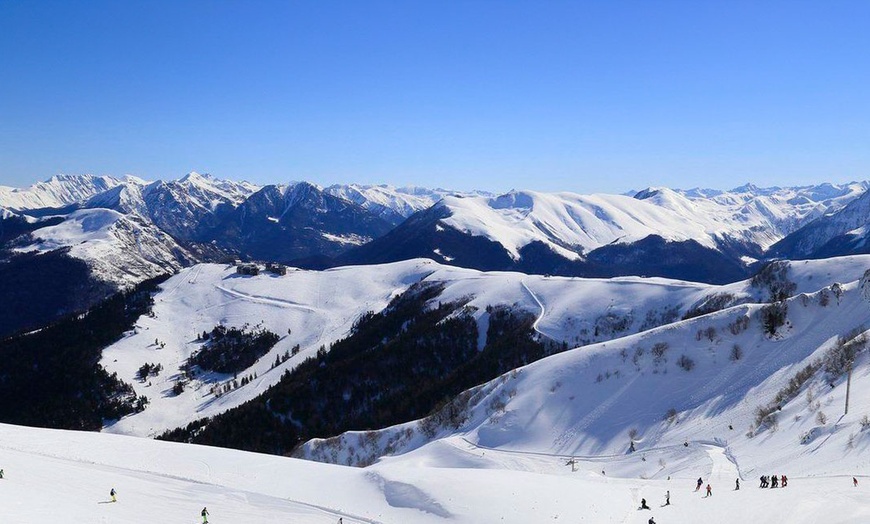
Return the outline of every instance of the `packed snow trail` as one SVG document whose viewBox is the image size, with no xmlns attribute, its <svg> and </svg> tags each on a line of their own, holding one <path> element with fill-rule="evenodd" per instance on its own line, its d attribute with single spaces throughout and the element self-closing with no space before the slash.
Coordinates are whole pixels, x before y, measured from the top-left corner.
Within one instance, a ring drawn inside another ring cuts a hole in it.
<svg viewBox="0 0 870 524">
<path fill-rule="evenodd" d="M 733 487 L 736 480 L 740 475 L 737 467 L 728 457 L 725 448 L 713 445 L 705 444 L 703 446 L 712 463 L 711 470 L 708 479 L 708 483 L 725 486 L 729 481 Z"/>
<path fill-rule="evenodd" d="M 539 325 L 546 314 L 546 308 L 541 300 L 529 287 L 524 279 L 520 281 L 521 285 L 524 289 L 538 306 L 540 308 L 540 312 L 532 326 L 533 330 L 542 336 L 552 341 L 556 341 L 557 339 L 547 334 L 540 330 Z"/>
</svg>

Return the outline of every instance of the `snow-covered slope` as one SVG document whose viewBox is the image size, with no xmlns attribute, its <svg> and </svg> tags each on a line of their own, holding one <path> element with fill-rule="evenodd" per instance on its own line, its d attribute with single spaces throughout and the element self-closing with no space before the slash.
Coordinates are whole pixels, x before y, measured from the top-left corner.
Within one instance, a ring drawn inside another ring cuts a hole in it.
<svg viewBox="0 0 870 524">
<path fill-rule="evenodd" d="M 0 186 L 0 207 L 5 207 L 18 211 L 43 208 L 59 208 L 85 200 L 94 195 L 123 184 L 142 184 L 143 180 L 130 176 L 119 178 L 108 176 L 84 175 L 61 175 L 54 176 L 43 182 L 39 182 L 26 188 L 16 188 Z"/>
<path fill-rule="evenodd" d="M 162 285 L 162 291 L 155 297 L 154 316 L 140 318 L 134 331 L 104 351 L 102 365 L 133 385 L 137 393 L 152 400 L 145 411 L 116 422 L 108 431 L 151 436 L 203 417 L 221 413 L 256 396 L 278 381 L 282 373 L 346 334 L 364 311 L 380 311 L 393 297 L 420 281 L 444 283 L 441 302 L 467 298 L 484 337 L 488 323 L 487 306 L 506 306 L 530 312 L 538 318 L 535 327 L 543 337 L 573 345 L 609 340 L 677 321 L 688 311 L 712 300 L 721 299 L 719 306 L 766 299 L 767 291 L 745 282 L 719 286 L 652 278 L 589 279 L 535 276 L 506 272 L 487 273 L 436 264 L 426 259 L 384 265 L 348 267 L 324 271 L 291 270 L 285 277 L 264 273 L 257 276 L 239 276 L 231 266 L 204 264 L 185 269 Z M 216 399 L 211 388 L 234 377 L 217 374 L 200 376 L 178 397 L 171 392 L 180 365 L 201 345 L 196 336 L 221 324 L 229 327 L 262 326 L 282 337 L 272 350 L 238 376 L 257 375 L 256 380 Z M 857 255 L 834 264 L 829 261 L 802 262 L 789 270 L 800 294 L 842 279 L 857 279 L 870 264 L 870 257 Z M 135 379 L 138 368 L 146 363 L 161 364 L 165 372 L 144 382 Z M 298 344 L 300 353 L 273 369 L 274 361 Z"/>
<path fill-rule="evenodd" d="M 745 473 L 740 491 L 732 491 L 739 471 L 719 446 L 694 444 L 669 450 L 666 467 L 675 474 L 648 479 L 618 473 L 639 470 L 643 464 L 636 455 L 581 461 L 574 473 L 561 457 L 512 453 L 478 448 L 460 441 L 444 442 L 362 469 L 236 451 L 114 435 L 27 428 L 0 425 L 0 456 L 5 475 L 0 482 L 0 501 L 5 521 L 38 524 L 65 522 L 130 524 L 146 522 L 200 522 L 200 509 L 207 507 L 210 522 L 326 524 L 387 524 L 488 523 L 527 524 L 531 522 L 585 522 L 607 524 L 646 524 L 651 516 L 660 524 L 745 524 L 763 522 L 854 524 L 870 519 L 866 498 L 867 469 L 858 466 L 833 476 L 801 477 L 786 463 L 776 472 L 790 474 L 787 489 L 756 489 L 752 473 Z M 713 486 L 712 498 L 691 490 L 698 475 Z M 117 490 L 118 502 L 110 503 L 109 490 Z M 851 474 L 860 478 L 859 488 L 851 487 Z M 665 492 L 670 492 L 670 505 L 663 507 Z M 639 510 L 641 498 L 653 509 Z M 827 447 L 819 455 L 835 456 Z"/>
<path fill-rule="evenodd" d="M 864 331 L 870 323 L 870 272 L 847 284 L 826 285 L 813 275 L 811 261 L 793 266 L 790 274 L 800 289 L 818 286 L 818 292 L 800 294 L 788 300 L 787 322 L 770 337 L 763 321 L 765 306 L 747 304 L 633 335 L 558 354 L 507 374 L 457 397 L 453 407 L 467 416 L 454 427 L 439 417 L 389 428 L 371 438 L 351 432 L 335 439 L 310 441 L 304 455 L 321 460 L 355 463 L 389 449 L 396 453 L 442 449 L 460 460 L 483 454 L 529 466 L 577 456 L 581 469 L 613 475 L 658 479 L 699 476 L 698 456 L 690 460 L 689 454 L 710 455 L 715 473 L 717 461 L 731 470 L 726 486 L 730 488 L 738 474 L 746 480 L 773 473 L 794 477 L 866 474 L 870 469 L 866 451 L 870 446 L 870 357 Z M 843 347 L 856 349 L 849 414 L 843 416 L 847 378 L 833 370 Z M 633 440 L 636 452 L 628 450 Z"/>
<path fill-rule="evenodd" d="M 73 212 L 60 224 L 36 229 L 26 240 L 20 239 L 15 251 L 23 253 L 36 251 L 42 253 L 69 247 L 69 255 L 87 262 L 92 269 L 94 276 L 102 281 L 125 287 L 159 275 L 171 273 L 179 269 L 192 258 L 175 241 L 152 224 L 133 215 L 126 215 L 106 209 L 86 209 Z"/>
</svg>

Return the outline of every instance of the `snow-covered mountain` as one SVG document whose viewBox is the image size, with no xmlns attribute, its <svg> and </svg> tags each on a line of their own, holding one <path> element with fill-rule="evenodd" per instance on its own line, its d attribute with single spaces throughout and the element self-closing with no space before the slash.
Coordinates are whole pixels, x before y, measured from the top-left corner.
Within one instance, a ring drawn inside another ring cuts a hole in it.
<svg viewBox="0 0 870 524">
<path fill-rule="evenodd" d="M 349 184 L 347 185 L 334 185 L 324 188 L 325 192 L 353 202 L 373 212 L 393 225 L 397 225 L 416 212 L 429 208 L 443 198 L 452 195 L 476 196 L 481 195 L 492 196 L 483 192 L 462 193 L 443 189 L 431 189 L 419 187 L 395 187 L 387 185 L 369 185 Z"/>
<path fill-rule="evenodd" d="M 441 265 L 428 260 L 412 260 L 388 265 L 348 267 L 324 271 L 295 270 L 282 277 L 266 273 L 256 276 L 238 276 L 232 266 L 201 264 L 184 270 L 164 283 L 156 297 L 153 315 L 139 319 L 134 330 L 103 352 L 102 366 L 133 385 L 136 393 L 151 398 L 151 405 L 142 412 L 123 419 L 109 427 L 107 431 L 152 436 L 203 417 L 221 413 L 258 396 L 280 380 L 284 372 L 350 333 L 353 325 L 366 311 L 380 311 L 394 298 L 416 283 L 439 284 L 445 287 L 436 300 L 446 303 L 463 299 L 479 327 L 481 349 L 485 341 L 491 308 L 501 306 L 536 316 L 535 329 L 544 338 L 571 347 L 615 339 L 677 322 L 680 318 L 743 303 L 757 303 L 768 299 L 767 289 L 746 281 L 720 286 L 653 278 L 592 279 L 537 276 L 503 272 L 487 273 Z M 170 393 L 178 379 L 177 368 L 203 345 L 197 335 L 222 324 L 228 327 L 260 326 L 282 336 L 278 342 L 252 366 L 237 372 L 237 376 L 257 375 L 257 380 L 221 396 L 213 395 L 213 386 L 231 381 L 234 375 L 209 373 L 194 379 L 180 396 Z M 786 270 L 797 285 L 792 293 L 807 293 L 840 280 L 857 280 L 870 265 L 870 256 L 857 256 L 831 261 L 815 261 L 793 265 Z M 146 381 L 137 380 L 137 372 L 144 363 L 160 364 L 167 371 Z M 275 359 L 298 346 L 298 354 L 274 367 Z"/>
<path fill-rule="evenodd" d="M 248 258 L 286 262 L 299 259 L 335 256 L 353 246 L 362 244 L 384 234 L 391 229 L 390 223 L 355 203 L 325 192 L 318 186 L 305 182 L 299 182 L 289 185 L 266 185 L 225 215 L 222 220 L 206 233 L 208 241 Z"/>
<path fill-rule="evenodd" d="M 43 253 L 68 248 L 68 255 L 87 262 L 92 269 L 94 277 L 107 283 L 123 287 L 128 287 L 144 280 L 177 271 L 194 260 L 173 238 L 149 222 L 141 219 L 136 215 L 126 215 L 106 209 L 83 209 L 72 213 L 60 224 L 41 228 L 25 237 L 19 238 L 13 250 L 18 253 Z"/>
<path fill-rule="evenodd" d="M 371 463 L 371 456 L 405 455 L 402 461 L 413 462 L 437 452 L 484 467 L 492 461 L 511 460 L 525 468 L 536 468 L 574 457 L 580 469 L 592 475 L 657 479 L 698 476 L 696 466 L 712 459 L 714 476 L 719 460 L 731 472 L 718 480 L 730 491 L 736 477 L 753 480 L 763 474 L 783 474 L 794 477 L 843 475 L 843 489 L 850 489 L 848 476 L 870 473 L 866 451 L 870 446 L 870 395 L 870 356 L 867 327 L 870 322 L 870 271 L 852 282 L 830 284 L 819 275 L 829 273 L 850 280 L 856 275 L 841 269 L 833 258 L 814 268 L 814 262 L 793 263 L 787 275 L 801 292 L 779 305 L 743 304 L 686 321 L 557 354 L 516 370 L 457 396 L 442 410 L 422 420 L 401 424 L 376 433 L 351 432 L 332 439 L 310 441 L 300 452 L 301 456 L 336 463 Z M 769 325 L 773 309 L 784 312 L 782 324 Z M 848 412 L 844 415 L 847 387 L 852 388 Z M 855 369 L 847 386 L 849 364 Z"/>
<path fill-rule="evenodd" d="M 108 430 L 147 435 L 181 420 L 178 411 L 200 410 L 196 416 L 209 416 L 268 386 L 309 351 L 352 328 L 340 317 L 378 308 L 419 278 L 447 283 L 438 301 L 471 296 L 468 306 L 480 323 L 487 323 L 488 305 L 503 304 L 527 309 L 539 316 L 535 327 L 546 337 L 570 339 L 594 313 L 632 310 L 635 319 L 680 302 L 680 313 L 716 295 L 733 294 L 737 305 L 713 313 L 638 331 L 639 325 L 605 341 L 561 353 L 508 373 L 462 394 L 433 416 L 377 431 L 350 432 L 331 439 L 310 441 L 301 451 L 307 458 L 344 464 L 369 463 L 371 455 L 382 457 L 369 467 L 353 468 L 180 444 L 136 441 L 114 435 L 92 435 L 1 427 L 7 480 L 26 484 L 14 487 L 24 493 L 59 468 L 81 477 L 84 494 L 107 483 L 120 491 L 118 507 L 83 506 L 78 497 L 57 497 L 67 513 L 99 517 L 107 508 L 118 521 L 136 521 L 138 507 L 124 510 L 131 492 L 159 499 L 170 488 L 182 502 L 158 505 L 167 518 L 185 514 L 189 497 L 199 497 L 193 511 L 208 506 L 213 518 L 245 510 L 251 523 L 291 518 L 300 522 L 332 522 L 341 514 L 345 522 L 526 522 L 540 518 L 643 523 L 652 515 L 660 522 L 746 522 L 784 517 L 783 503 L 797 504 L 788 522 L 856 522 L 869 516 L 850 477 L 857 476 L 862 486 L 870 473 L 864 415 L 869 414 L 870 360 L 860 329 L 870 321 L 870 259 L 859 256 L 788 263 L 783 274 L 794 286 L 785 323 L 770 335 L 763 321 L 764 284 L 745 282 L 722 286 L 632 278 L 593 280 L 476 272 L 419 261 L 316 272 L 298 270 L 285 275 L 237 276 L 222 265 L 197 265 L 168 280 L 157 297 L 153 316 L 141 318 L 134 332 L 104 353 L 103 363 L 128 380 L 140 361 L 164 364 L 162 374 L 133 384 L 153 401 L 142 413 L 121 420 Z M 258 379 L 215 399 L 207 381 L 232 377 L 204 376 L 176 397 L 169 390 L 171 366 L 184 358 L 194 330 L 206 329 L 215 320 L 291 328 L 281 347 L 303 342 L 302 352 L 270 371 L 273 353 L 263 357 Z M 840 348 L 857 349 L 849 415 L 840 417 L 845 400 L 845 375 L 834 375 Z M 759 490 L 753 484 L 761 474 L 789 475 L 787 489 Z M 698 476 L 713 486 L 713 498 L 691 491 Z M 239 489 L 261 501 L 254 510 L 237 504 Z M 38 524 L 31 508 L 11 506 Z M 278 482 L 279 478 L 306 478 L 304 484 Z M 654 509 L 637 511 L 642 497 Z M 672 506 L 662 506 L 665 491 L 670 491 Z M 341 496 L 324 486 L 342 485 Z M 366 303 L 346 313 L 350 303 Z"/>
<path fill-rule="evenodd" d="M 816 258 L 866 252 L 870 249 L 868 245 L 868 228 L 870 228 L 870 195 L 866 193 L 855 199 L 841 209 L 827 214 L 795 231 L 774 245 L 771 250 L 775 255 L 797 258 Z"/>
<path fill-rule="evenodd" d="M 256 447 L 259 437 L 315 423 L 325 412 L 291 409 L 283 385 L 301 370 L 309 391 L 322 391 L 322 406 L 355 408 L 384 393 L 374 370 L 389 359 L 404 365 L 421 390 L 407 401 L 441 409 L 385 428 L 364 421 L 309 441 L 297 454 L 323 463 L 104 435 L 91 435 L 0 426 L 0 450 L 5 470 L 0 503 L 12 521 L 41 523 L 55 520 L 140 522 L 143 514 L 166 520 L 193 519 L 206 504 L 215 520 L 322 522 L 503 522 L 572 521 L 645 523 L 652 514 L 662 524 L 705 522 L 861 522 L 870 516 L 850 478 L 869 479 L 870 418 L 870 257 L 859 256 L 771 263 L 752 279 L 717 285 L 662 278 L 578 278 L 462 269 L 478 256 L 515 268 L 616 266 L 643 274 L 665 262 L 685 272 L 704 266 L 711 271 L 792 249 L 818 256 L 843 237 L 861 238 L 864 184 L 762 189 L 747 186 L 730 191 L 649 189 L 630 196 L 551 194 L 517 191 L 497 197 L 443 195 L 389 233 L 357 249 L 401 261 L 389 264 L 244 275 L 229 265 L 197 264 L 203 239 L 226 242 L 212 253 L 245 253 L 268 261 L 284 254 L 256 250 L 286 241 L 326 239 L 317 249 L 341 256 L 338 247 L 376 237 L 363 228 L 388 223 L 383 213 L 414 210 L 433 194 L 381 188 L 364 198 L 303 183 L 258 188 L 192 175 L 172 182 L 128 181 L 31 215 L 16 207 L 2 217 L 4 261 L 0 266 L 0 292 L 23 288 L 0 320 L 42 301 L 34 298 L 50 291 L 93 299 L 161 272 L 178 271 L 156 293 L 151 311 L 135 320 L 113 319 L 110 325 L 131 331 L 102 351 L 99 371 L 129 383 L 145 409 L 117 420 L 106 420 L 105 432 L 149 437 L 194 422 L 187 434 L 209 434 L 218 425 Z M 221 372 L 188 363 L 204 349 L 216 326 L 276 334 L 276 342 L 236 371 Z M 463 386 L 433 391 L 432 371 L 400 358 L 428 344 L 436 365 L 449 360 L 452 335 L 469 339 L 470 358 L 449 369 L 443 384 Z M 788 489 L 749 489 L 760 474 L 788 474 Z M 519 362 L 485 375 L 524 343 L 544 353 L 520 353 Z M 689 491 L 698 476 L 713 484 L 714 498 Z M 91 494 L 118 488 L 120 503 L 103 505 Z M 437 330 L 433 337 L 401 338 L 429 322 Z M 55 488 L 57 475 L 78 479 L 78 488 Z M 843 414 L 849 365 L 853 367 L 849 413 Z M 389 316 L 412 308 L 413 296 L 427 297 L 415 314 Z M 418 245 L 423 255 L 446 263 L 414 258 Z M 642 497 L 654 510 L 636 510 Z M 674 504 L 661 507 L 665 490 Z M 38 504 L 34 493 L 55 503 Z M 172 235 L 160 222 L 178 226 Z M 374 384 L 374 397 L 360 387 Z M 495 377 L 503 370 L 541 359 Z"/>
<path fill-rule="evenodd" d="M 53 230 L 40 233 L 41 228 L 52 227 L 78 209 L 111 210 L 128 218 L 122 224 L 135 231 L 136 245 L 155 247 L 129 250 L 132 240 L 113 236 L 116 263 L 101 263 L 104 253 L 91 241 L 68 250 L 70 255 L 100 268 L 98 280 L 124 287 L 135 277 L 170 271 L 196 261 L 217 261 L 235 258 L 290 262 L 314 268 L 341 265 L 383 263 L 425 257 L 448 264 L 484 270 L 511 270 L 529 273 L 595 277 L 643 275 L 719 283 L 733 282 L 750 275 L 752 261 L 768 256 L 765 250 L 788 233 L 828 221 L 834 216 L 861 215 L 863 183 L 785 188 L 740 187 L 731 191 L 648 189 L 630 196 L 514 191 L 497 197 L 476 192 L 460 194 L 440 189 L 350 185 L 323 188 L 304 182 L 263 187 L 192 173 L 177 180 L 149 182 L 130 176 L 124 178 L 60 175 L 25 189 L 0 189 L 0 240 L 5 244 L 24 234 L 55 240 L 44 244 L 58 249 L 74 247 L 72 243 L 62 244 Z M 823 230 L 819 245 L 842 233 L 843 227 L 814 226 Z M 776 249 L 776 256 L 792 257 L 788 249 Z M 847 230 L 860 237 L 860 224 Z M 25 238 L 17 246 L 32 244 Z"/>
<path fill-rule="evenodd" d="M 588 195 L 515 191 L 496 197 L 445 196 L 438 204 L 414 216 L 388 235 L 339 259 L 347 263 L 372 263 L 392 261 L 415 256 L 428 256 L 440 261 L 481 269 L 511 269 L 529 272 L 592 276 L 643 274 L 721 282 L 734 281 L 747 273 L 746 262 L 760 258 L 774 242 L 815 218 L 841 208 L 867 189 L 865 183 L 760 189 L 749 185 L 727 192 L 697 190 L 681 191 L 653 187 L 633 195 Z"/>
<path fill-rule="evenodd" d="M 16 188 L 0 186 L 0 206 L 16 211 L 21 211 L 45 208 L 60 208 L 83 201 L 92 196 L 123 184 L 143 184 L 142 180 L 132 176 L 127 176 L 120 178 L 110 176 L 84 175 L 66 175 L 62 174 L 54 176 L 43 182 L 39 182 L 26 188 Z"/>
<path fill-rule="evenodd" d="M 624 195 L 582 195 L 570 193 L 549 194 L 527 191 L 515 191 L 493 198 L 445 198 L 443 205 L 450 210 L 450 216 L 442 223 L 467 233 L 488 238 L 502 244 L 513 259 L 519 258 L 521 248 L 535 241 L 544 243 L 553 251 L 568 259 L 581 259 L 584 254 L 614 243 L 629 244 L 654 234 L 672 242 L 694 240 L 706 247 L 717 248 L 723 243 L 737 241 L 747 244 L 747 250 L 764 250 L 781 237 L 813 219 L 840 208 L 867 190 L 865 182 L 839 186 L 825 185 L 793 188 L 757 188 L 750 185 L 719 193 L 650 188 L 629 197 Z"/>
</svg>

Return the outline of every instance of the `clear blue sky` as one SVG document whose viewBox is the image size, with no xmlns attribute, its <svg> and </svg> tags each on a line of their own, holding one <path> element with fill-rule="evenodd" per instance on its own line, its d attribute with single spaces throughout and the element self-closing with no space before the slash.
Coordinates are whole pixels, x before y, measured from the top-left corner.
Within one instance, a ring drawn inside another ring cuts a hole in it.
<svg viewBox="0 0 870 524">
<path fill-rule="evenodd" d="M 729 188 L 748 181 L 761 185 L 789 185 L 870 178 L 870 1 L 835 1 L 545 1 L 237 2 L 0 0 L 0 184 L 21 186 L 60 173 L 135 174 L 148 179 L 175 178 L 191 170 L 262 183 L 306 179 L 322 184 L 354 182 L 504 190 L 512 188 L 616 192 L 652 185 Z"/>
</svg>

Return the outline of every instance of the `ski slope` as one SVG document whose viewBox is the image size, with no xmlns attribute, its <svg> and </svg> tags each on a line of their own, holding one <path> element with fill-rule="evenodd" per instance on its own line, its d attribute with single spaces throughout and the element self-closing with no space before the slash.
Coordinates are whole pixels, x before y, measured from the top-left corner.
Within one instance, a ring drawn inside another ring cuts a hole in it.
<svg viewBox="0 0 870 524">
<path fill-rule="evenodd" d="M 669 478 L 642 479 L 617 474 L 627 457 L 583 461 L 574 473 L 561 457 L 521 455 L 444 442 L 361 469 L 237 451 L 106 434 L 39 429 L 0 425 L 0 466 L 6 474 L 0 482 L 0 501 L 4 522 L 51 524 L 58 522 L 125 524 L 148 522 L 197 524 L 202 507 L 208 507 L 210 523 L 284 524 L 335 524 L 341 517 L 346 524 L 453 524 L 567 522 L 646 524 L 651 515 L 658 524 L 738 524 L 762 521 L 798 524 L 867 522 L 870 510 L 865 501 L 870 478 L 862 476 L 859 488 L 852 488 L 850 476 L 802 477 L 791 475 L 787 489 L 758 489 L 753 479 L 745 479 L 739 492 L 733 490 L 737 470 L 716 445 L 699 445 L 674 452 L 674 460 L 682 459 L 685 469 Z M 713 486 L 712 498 L 694 491 L 694 481 L 700 475 Z M 118 503 L 108 502 L 111 488 L 118 492 Z M 665 491 L 671 491 L 671 505 L 663 508 Z M 652 510 L 638 510 L 643 497 Z"/>
<path fill-rule="evenodd" d="M 797 373 L 811 363 L 824 361 L 839 337 L 867 332 L 870 320 L 870 272 L 857 281 L 825 287 L 813 293 L 801 293 L 788 300 L 787 322 L 773 337 L 764 332 L 760 318 L 761 305 L 748 304 L 609 341 L 561 353 L 521 368 L 469 391 L 465 422 L 458 427 L 441 426 L 434 437 L 426 437 L 419 422 L 412 422 L 385 429 L 375 439 L 352 432 L 330 439 L 309 441 L 299 455 L 337 463 L 362 463 L 370 453 L 381 457 L 389 447 L 398 456 L 451 442 L 453 450 L 467 448 L 510 455 L 518 463 L 541 457 L 564 460 L 573 456 L 591 472 L 607 469 L 618 476 L 659 480 L 682 475 L 697 478 L 702 460 L 686 458 L 699 446 L 721 448 L 745 480 L 782 472 L 791 477 L 826 477 L 861 475 L 870 471 L 870 425 L 863 421 L 870 413 L 870 351 L 863 349 L 855 360 L 849 413 L 844 416 L 846 376 L 830 376 L 820 368 L 774 411 L 779 424 L 756 425 L 756 408 L 771 403 Z M 693 362 L 690 370 L 678 364 L 684 356 Z M 809 280 L 808 265 L 801 264 L 803 273 L 791 270 Z M 740 357 L 734 358 L 734 345 L 740 347 Z M 664 347 L 657 359 L 652 349 Z"/>
</svg>

